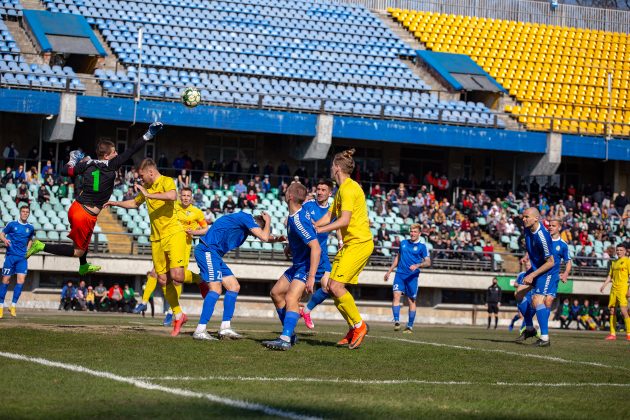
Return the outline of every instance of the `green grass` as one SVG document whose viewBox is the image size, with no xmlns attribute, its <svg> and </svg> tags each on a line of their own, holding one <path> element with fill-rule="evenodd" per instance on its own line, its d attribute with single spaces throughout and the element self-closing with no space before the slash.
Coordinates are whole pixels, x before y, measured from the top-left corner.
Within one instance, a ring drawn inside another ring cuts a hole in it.
<svg viewBox="0 0 630 420">
<path fill-rule="evenodd" d="M 534 418 L 621 418 L 627 415 L 627 401 L 630 391 L 630 344 L 621 338 L 616 342 L 604 342 L 602 333 L 552 331 L 552 348 L 540 348 L 514 344 L 515 333 L 474 328 L 419 326 L 412 336 L 392 331 L 389 325 L 371 325 L 371 331 L 362 348 L 353 352 L 333 345 L 346 331 L 341 323 L 318 323 L 316 332 L 310 333 L 300 324 L 300 343 L 289 352 L 274 352 L 261 347 L 260 340 L 274 338 L 279 330 L 277 322 L 267 321 L 236 320 L 233 325 L 247 336 L 245 340 L 228 342 L 195 342 L 190 337 L 194 322 L 186 327 L 187 335 L 172 339 L 158 321 L 132 316 L 85 315 L 33 312 L 19 314 L 20 318 L 0 320 L 0 351 L 67 363 L 126 377 L 151 377 L 145 380 L 154 384 L 255 403 L 303 415 L 342 418 L 423 417 Z M 126 416 L 147 418 L 263 417 L 264 413 L 236 408 L 192 396 L 176 396 L 78 372 L 0 357 L 0 375 L 3 379 L 2 417 L 7 418 L 107 418 Z M 400 380 L 428 381 L 392 384 L 359 382 L 368 381 Z M 541 383 L 585 384 L 581 386 L 530 386 Z M 294 381 L 270 381 L 263 378 L 299 378 Z M 625 386 L 592 386 L 596 383 L 621 384 Z M 306 382 L 304 378 L 325 379 Z M 167 381 L 167 376 L 180 378 Z"/>
</svg>

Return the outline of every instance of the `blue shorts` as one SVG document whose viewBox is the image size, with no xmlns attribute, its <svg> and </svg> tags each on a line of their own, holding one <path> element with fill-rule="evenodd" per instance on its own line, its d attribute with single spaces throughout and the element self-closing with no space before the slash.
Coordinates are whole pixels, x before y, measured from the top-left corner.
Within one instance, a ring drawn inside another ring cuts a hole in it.
<svg viewBox="0 0 630 420">
<path fill-rule="evenodd" d="M 6 255 L 5 260 L 3 265 L 2 276 L 11 276 L 14 274 L 22 274 L 26 275 L 28 270 L 27 260 L 22 256 L 10 255 Z"/>
<path fill-rule="evenodd" d="M 329 261 L 326 263 L 318 265 L 318 269 L 316 273 L 315 280 L 316 283 L 320 283 L 322 278 L 326 272 L 330 273 L 331 271 L 331 265 Z"/>
<path fill-rule="evenodd" d="M 215 252 L 206 250 L 201 247 L 196 247 L 194 253 L 195 259 L 199 268 L 201 279 L 206 282 L 221 282 L 224 277 L 233 276 L 233 274 L 229 267 L 225 264 L 221 256 Z"/>
<path fill-rule="evenodd" d="M 417 296 L 418 288 L 418 274 L 400 274 L 397 272 L 394 279 L 393 288 L 393 292 L 401 292 L 408 297 L 415 300 Z"/>
<path fill-rule="evenodd" d="M 301 267 L 291 266 L 284 272 L 283 276 L 286 277 L 290 284 L 294 279 L 295 279 L 306 283 L 308 276 L 308 271 L 305 270 L 305 267 Z"/>
<path fill-rule="evenodd" d="M 559 284 L 560 280 L 559 273 L 555 272 L 555 273 L 550 270 L 534 279 L 533 286 L 533 295 L 539 295 L 556 297 Z M 533 272 L 533 269 L 527 270 L 527 274 Z"/>
<path fill-rule="evenodd" d="M 528 293 L 526 294 L 525 299 L 530 301 L 531 303 L 531 297 L 532 297 L 534 293 L 534 289 L 530 289 Z M 523 285 L 524 284 L 522 280 L 517 277 L 516 281 L 515 282 L 516 287 L 514 288 L 518 288 L 519 285 Z"/>
</svg>

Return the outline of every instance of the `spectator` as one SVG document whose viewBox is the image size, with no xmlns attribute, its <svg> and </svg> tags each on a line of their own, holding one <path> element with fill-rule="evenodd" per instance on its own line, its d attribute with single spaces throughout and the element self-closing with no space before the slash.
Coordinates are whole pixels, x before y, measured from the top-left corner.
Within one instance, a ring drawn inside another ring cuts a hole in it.
<svg viewBox="0 0 630 420">
<path fill-rule="evenodd" d="M 73 285 L 73 281 L 68 281 L 66 285 L 62 288 L 61 293 L 61 298 L 59 308 L 59 310 L 63 309 L 67 311 L 72 308 L 72 304 L 75 297 L 76 290 Z"/>
<path fill-rule="evenodd" d="M 223 213 L 227 214 L 232 213 L 233 213 L 236 207 L 236 205 L 231 195 L 229 195 L 223 205 Z"/>
<path fill-rule="evenodd" d="M 87 290 L 85 281 L 81 280 L 78 287 L 76 288 L 75 297 L 76 305 L 76 310 L 87 311 L 87 303 L 86 298 L 87 294 Z"/>
<path fill-rule="evenodd" d="M 24 170 L 24 165 L 20 164 L 15 172 L 14 177 L 14 182 L 18 183 L 19 182 L 25 182 L 26 180 L 26 174 Z"/>
<path fill-rule="evenodd" d="M 110 310 L 115 311 L 122 311 L 124 302 L 123 297 L 123 291 L 119 285 L 119 283 L 115 283 L 109 290 L 107 296 L 110 306 Z"/>
<path fill-rule="evenodd" d="M 55 178 L 54 173 L 52 168 L 49 168 L 44 178 L 44 182 L 50 187 L 54 186 L 55 184 Z"/>
<path fill-rule="evenodd" d="M 204 172 L 204 173 L 200 181 L 201 187 L 204 190 L 212 189 L 212 181 L 208 172 Z"/>
<path fill-rule="evenodd" d="M 188 188 L 190 185 L 191 180 L 190 175 L 187 171 L 186 169 L 182 169 L 177 179 L 178 188 Z"/>
<path fill-rule="evenodd" d="M 104 284 L 101 280 L 98 285 L 95 289 L 95 305 L 97 310 L 101 310 L 103 307 L 107 302 L 107 294 L 108 292 L 104 285 Z"/>
<path fill-rule="evenodd" d="M 5 165 L 14 167 L 13 166 L 15 165 L 15 161 L 16 159 L 19 155 L 19 153 L 15 147 L 15 146 L 14 142 L 9 142 L 11 143 L 7 146 L 6 146 L 3 152 L 3 156 L 5 160 Z"/>
<path fill-rule="evenodd" d="M 25 203 L 27 205 L 31 204 L 30 203 L 30 196 L 28 188 L 26 184 L 25 183 L 21 183 L 17 190 L 16 197 L 15 202 L 16 200 L 16 205 L 19 207 L 21 203 Z"/>
<path fill-rule="evenodd" d="M 123 312 L 131 313 L 137 302 L 135 298 L 135 293 L 134 289 L 129 286 L 130 285 L 125 283 L 123 293 Z"/>
<path fill-rule="evenodd" d="M 169 163 L 164 153 L 161 153 L 158 160 L 157 161 L 158 168 L 163 169 L 163 168 L 167 168 L 169 167 Z"/>
<path fill-rule="evenodd" d="M 39 189 L 38 192 L 38 203 L 41 205 L 50 201 L 50 193 L 46 185 L 42 184 Z"/>
<path fill-rule="evenodd" d="M 46 164 L 42 169 L 42 178 L 45 179 L 47 174 L 49 173 L 49 170 L 54 170 L 51 160 L 47 160 Z"/>
<path fill-rule="evenodd" d="M 378 231 L 377 234 L 377 238 L 379 242 L 389 241 L 390 239 L 389 231 L 386 228 L 386 223 L 381 223 L 381 227 Z"/>
<path fill-rule="evenodd" d="M 271 184 L 269 179 L 269 175 L 265 175 L 261 185 L 261 192 L 265 194 L 271 192 Z"/>
<path fill-rule="evenodd" d="M 249 169 L 248 170 L 248 174 L 252 175 L 256 175 L 260 173 L 260 169 L 258 163 L 255 161 L 253 161 L 250 165 Z"/>
<path fill-rule="evenodd" d="M 38 184 L 39 182 L 39 175 L 35 166 L 32 166 L 26 175 L 26 182 L 30 185 Z"/>
<path fill-rule="evenodd" d="M 380 196 L 383 192 L 380 186 L 380 184 L 376 184 L 371 188 L 370 193 L 371 197 L 375 197 Z"/>
<path fill-rule="evenodd" d="M 211 200 L 209 209 L 216 215 L 216 214 L 221 212 L 221 205 L 220 200 L 218 195 L 214 195 L 214 196 L 213 200 Z"/>
<path fill-rule="evenodd" d="M 242 210 L 246 208 L 249 208 L 249 205 L 246 194 L 245 193 L 241 193 L 238 198 L 237 201 L 237 207 Z"/>
<path fill-rule="evenodd" d="M 629 203 L 627 196 L 626 198 L 626 193 L 625 191 L 621 191 L 617 196 L 614 201 L 614 206 L 617 211 L 617 213 L 622 214 L 624 213 L 625 208 Z"/>
<path fill-rule="evenodd" d="M 600 306 L 599 301 L 595 300 L 592 306 L 589 314 L 597 326 L 598 328 L 603 329 L 604 325 L 602 324 L 603 318 L 603 311 L 601 307 Z"/>
<path fill-rule="evenodd" d="M 245 194 L 247 193 L 247 187 L 244 183 L 243 179 L 238 179 L 237 183 L 234 187 L 233 189 L 234 193 L 237 197 L 240 197 L 242 193 Z"/>
<path fill-rule="evenodd" d="M 209 227 L 210 226 L 214 223 L 214 222 L 216 218 L 212 209 L 208 208 L 207 208 L 205 209 L 204 210 L 204 218 Z"/>
<path fill-rule="evenodd" d="M 562 303 L 558 308 L 558 318 L 560 321 L 561 326 L 559 327 L 562 329 L 568 329 L 571 321 L 570 317 L 571 313 L 570 303 L 568 298 L 565 298 Z"/>
<path fill-rule="evenodd" d="M 92 286 L 90 284 L 87 289 L 87 293 L 85 298 L 86 300 L 87 307 L 89 311 L 94 311 L 96 307 L 96 299 L 94 290 Z"/>
<path fill-rule="evenodd" d="M 580 308 L 579 313 L 578 330 L 580 325 L 586 330 L 594 330 L 596 326 L 593 320 L 590 315 L 591 309 L 589 300 L 585 298 L 584 303 Z"/>
<path fill-rule="evenodd" d="M 5 170 L 5 173 L 2 178 L 0 182 L 3 186 L 5 186 L 14 182 L 14 174 L 11 166 L 7 166 Z"/>
<path fill-rule="evenodd" d="M 407 199 L 403 199 L 399 207 L 399 216 L 406 220 L 409 217 L 410 213 L 410 208 Z"/>
<path fill-rule="evenodd" d="M 570 321 L 576 321 L 578 330 L 580 329 L 579 316 L 581 306 L 578 299 L 574 299 L 573 303 L 570 310 Z"/>
<path fill-rule="evenodd" d="M 200 209 L 204 207 L 204 202 L 203 198 L 204 198 L 203 192 L 198 188 L 196 188 L 195 193 L 193 196 L 194 204 L 196 207 L 200 208 Z"/>
<path fill-rule="evenodd" d="M 253 189 L 250 189 L 248 194 L 246 196 L 247 204 L 249 208 L 253 210 L 257 207 L 259 203 L 259 199 L 257 194 L 256 193 Z"/>
</svg>

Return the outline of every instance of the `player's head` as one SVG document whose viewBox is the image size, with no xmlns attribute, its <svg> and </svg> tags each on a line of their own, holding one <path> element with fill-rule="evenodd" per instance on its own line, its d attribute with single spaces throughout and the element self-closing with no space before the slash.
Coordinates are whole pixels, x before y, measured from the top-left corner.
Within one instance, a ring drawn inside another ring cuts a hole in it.
<svg viewBox="0 0 630 420">
<path fill-rule="evenodd" d="M 493 277 L 492 281 L 492 285 L 495 286 L 496 286 L 498 282 L 497 277 Z"/>
<path fill-rule="evenodd" d="M 189 187 L 184 187 L 180 189 L 180 200 L 182 204 L 184 207 L 188 207 L 192 202 L 192 189 Z"/>
<path fill-rule="evenodd" d="M 253 217 L 255 221 L 261 229 L 264 229 L 266 225 L 265 219 L 261 216 L 263 215 L 258 215 Z"/>
<path fill-rule="evenodd" d="M 25 224 L 30 215 L 30 209 L 28 205 L 25 205 L 20 208 L 20 220 Z"/>
<path fill-rule="evenodd" d="M 523 212 L 523 225 L 527 228 L 531 228 L 534 224 L 538 222 L 540 218 L 540 214 L 537 208 L 533 207 L 530 207 Z"/>
<path fill-rule="evenodd" d="M 138 168 L 138 176 L 142 179 L 143 183 L 147 185 L 151 185 L 158 177 L 160 175 L 155 162 L 150 158 L 145 158 L 140 164 Z"/>
<path fill-rule="evenodd" d="M 96 155 L 99 160 L 110 160 L 117 156 L 117 152 L 115 146 L 113 142 L 109 140 L 99 140 L 96 146 Z"/>
<path fill-rule="evenodd" d="M 321 204 L 327 202 L 332 193 L 333 185 L 332 181 L 328 179 L 320 179 L 316 186 L 316 201 Z"/>
<path fill-rule="evenodd" d="M 334 156 L 331 168 L 331 177 L 337 179 L 338 174 L 342 173 L 347 175 L 351 175 L 354 171 L 355 166 L 355 162 L 353 158 L 356 149 L 352 148 L 338 153 Z"/>
<path fill-rule="evenodd" d="M 616 254 L 618 258 L 621 258 L 627 255 L 627 250 L 624 244 L 622 243 L 621 243 L 616 246 Z"/>
<path fill-rule="evenodd" d="M 562 220 L 559 218 L 552 218 L 549 223 L 549 231 L 552 236 L 558 235 L 562 230 Z"/>
<path fill-rule="evenodd" d="M 302 184 L 298 182 L 295 182 L 288 186 L 285 197 L 287 203 L 292 203 L 300 205 L 305 201 L 307 194 L 307 188 Z"/>
<path fill-rule="evenodd" d="M 410 225 L 410 237 L 412 242 L 416 242 L 419 239 L 421 231 L 421 225 L 417 223 Z"/>
</svg>

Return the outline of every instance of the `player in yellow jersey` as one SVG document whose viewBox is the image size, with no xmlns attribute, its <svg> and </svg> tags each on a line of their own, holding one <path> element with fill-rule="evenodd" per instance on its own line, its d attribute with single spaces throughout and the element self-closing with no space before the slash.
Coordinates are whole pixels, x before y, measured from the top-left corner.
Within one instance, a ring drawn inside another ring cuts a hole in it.
<svg viewBox="0 0 630 420">
<path fill-rule="evenodd" d="M 184 282 L 185 268 L 189 261 L 189 255 L 186 255 L 187 243 L 187 237 L 183 227 L 179 220 L 175 204 L 177 200 L 177 193 L 175 183 L 172 178 L 161 175 L 152 159 L 147 158 L 142 161 L 138 169 L 139 174 L 144 184 L 135 186 L 139 193 L 134 199 L 120 202 L 116 201 L 107 203 L 111 206 L 117 206 L 129 209 L 138 208 L 141 204 L 146 202 L 150 219 L 151 233 L 150 237 L 153 263 L 159 284 L 166 287 L 164 296 L 173 310 L 174 318 L 172 336 L 177 336 L 187 318 L 180 308 L 178 295 L 175 285 L 180 285 Z"/>
<path fill-rule="evenodd" d="M 203 212 L 192 204 L 192 191 L 189 187 L 185 187 L 180 190 L 180 200 L 175 203 L 175 207 L 177 211 L 178 217 L 185 231 L 201 229 L 207 227 L 207 223 L 204 216 Z M 154 269 L 147 274 L 147 281 L 142 300 L 136 307 L 133 312 L 138 313 L 146 311 L 149 300 L 157 285 L 157 278 Z M 194 283 L 198 285 L 203 299 L 208 292 L 208 285 L 200 280 L 199 274 L 191 272 L 186 265 L 185 270 L 184 283 Z M 163 322 L 165 326 L 170 326 L 172 321 L 172 311 L 169 309 Z M 187 248 L 186 255 L 190 255 L 192 247 L 192 236 L 187 235 Z M 175 285 L 179 296 L 181 296 L 182 290 L 181 285 Z"/>
<path fill-rule="evenodd" d="M 359 347 L 368 331 L 368 326 L 362 319 L 353 297 L 346 288 L 346 284 L 357 284 L 359 275 L 367 263 L 374 248 L 373 238 L 370 228 L 367 206 L 364 192 L 359 184 L 350 178 L 355 168 L 355 163 L 353 159 L 354 149 L 350 149 L 336 154 L 331 165 L 331 175 L 336 181 L 339 187 L 328 213 L 315 223 L 317 233 L 325 233 L 340 229 L 344 246 L 339 250 L 334 259 L 327 288 L 329 293 L 334 299 L 335 305 L 349 325 L 350 329 L 346 337 L 336 344 L 346 346 L 353 350 Z M 330 223 L 333 218 L 337 219 Z"/>
<path fill-rule="evenodd" d="M 629 283 L 630 279 L 630 259 L 627 255 L 627 248 L 621 243 L 616 246 L 616 253 L 618 258 L 614 261 L 612 261 L 609 273 L 605 281 L 599 291 L 603 293 L 608 284 L 612 283 L 609 300 L 610 320 L 610 333 L 605 340 L 616 340 L 616 306 L 619 306 L 624 319 L 626 332 L 628 341 L 630 341 L 630 318 L 628 312 L 628 297 L 630 297 Z"/>
</svg>

